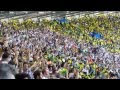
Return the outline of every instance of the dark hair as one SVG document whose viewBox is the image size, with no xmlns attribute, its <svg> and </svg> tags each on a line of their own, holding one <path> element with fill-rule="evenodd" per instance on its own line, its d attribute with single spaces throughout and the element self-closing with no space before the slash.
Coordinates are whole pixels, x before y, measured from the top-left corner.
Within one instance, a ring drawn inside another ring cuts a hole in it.
<svg viewBox="0 0 120 90">
<path fill-rule="evenodd" d="M 44 68 L 42 71 L 43 75 L 46 71 Z"/>
<path fill-rule="evenodd" d="M 3 57 L 2 55 L 2 59 L 6 59 L 11 55 L 7 52 L 4 52 Z"/>
<path fill-rule="evenodd" d="M 7 47 L 1 49 L 3 49 L 3 52 L 9 52 L 9 48 Z"/>
<path fill-rule="evenodd" d="M 33 75 L 34 75 L 34 79 L 37 79 L 37 76 L 40 76 L 40 70 L 36 70 L 38 71 L 35 71 Z"/>
<path fill-rule="evenodd" d="M 28 62 L 24 62 L 23 65 L 28 64 Z"/>
<path fill-rule="evenodd" d="M 73 73 L 74 72 L 74 68 L 71 68 L 69 71 L 69 73 Z"/>
<path fill-rule="evenodd" d="M 48 68 L 51 68 L 52 66 L 53 65 L 48 65 Z"/>
<path fill-rule="evenodd" d="M 16 74 L 15 77 L 17 79 L 23 79 L 28 78 L 29 80 L 29 75 L 24 73 L 20 74 Z"/>
<path fill-rule="evenodd" d="M 109 73 L 110 77 L 112 77 L 117 76 L 113 73 L 111 72 Z"/>
<path fill-rule="evenodd" d="M 4 37 L 6 33 L 5 34 L 5 30 L 3 33 Z"/>
<path fill-rule="evenodd" d="M 52 66 L 52 70 L 53 74 L 56 74 L 56 70 L 57 71 L 55 66 Z"/>
<path fill-rule="evenodd" d="M 20 59 L 17 60 L 20 62 L 22 62 L 22 60 Z"/>
<path fill-rule="evenodd" d="M 65 64 L 65 62 L 62 62 L 61 66 L 62 68 Z"/>
<path fill-rule="evenodd" d="M 0 42 L 0 45 L 4 45 L 4 43 L 2 42 Z"/>
</svg>

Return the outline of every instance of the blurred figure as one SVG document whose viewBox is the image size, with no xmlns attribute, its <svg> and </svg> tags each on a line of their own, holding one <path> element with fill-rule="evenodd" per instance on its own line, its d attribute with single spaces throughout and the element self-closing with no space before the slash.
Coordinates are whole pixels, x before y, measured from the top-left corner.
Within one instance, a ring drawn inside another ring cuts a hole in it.
<svg viewBox="0 0 120 90">
<path fill-rule="evenodd" d="M 2 59 L 0 63 L 0 79 L 15 79 L 15 75 L 18 73 L 16 69 L 16 68 L 11 65 L 8 64 L 11 59 L 10 58 L 10 54 L 8 52 L 4 52 L 3 57 L 2 55 Z"/>
</svg>

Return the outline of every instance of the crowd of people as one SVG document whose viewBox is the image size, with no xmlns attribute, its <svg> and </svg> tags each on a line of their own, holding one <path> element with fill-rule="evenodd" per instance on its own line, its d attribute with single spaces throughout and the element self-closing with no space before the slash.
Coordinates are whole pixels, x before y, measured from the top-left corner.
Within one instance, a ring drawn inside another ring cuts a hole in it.
<svg viewBox="0 0 120 90">
<path fill-rule="evenodd" d="M 120 49 L 119 44 L 120 36 L 119 38 L 120 25 L 119 16 L 113 16 L 109 15 L 105 16 L 106 15 L 102 15 L 98 17 L 89 17 L 89 16 L 81 18 L 69 20 L 67 22 L 61 23 L 56 20 L 43 20 L 42 22 L 38 22 L 36 23 L 29 19 L 22 23 L 20 23 L 16 20 L 8 22 L 9 23 L 3 22 L 1 25 L 1 36 L 2 34 L 1 43 L 1 51 L 0 49 L 1 62 L 3 62 L 7 60 L 9 65 L 10 65 L 15 68 L 16 73 L 14 73 L 16 79 L 119 79 L 120 77 L 120 55 L 119 53 Z M 94 38 L 89 35 L 92 31 L 101 33 L 104 37 L 104 38 L 99 40 Z"/>
</svg>

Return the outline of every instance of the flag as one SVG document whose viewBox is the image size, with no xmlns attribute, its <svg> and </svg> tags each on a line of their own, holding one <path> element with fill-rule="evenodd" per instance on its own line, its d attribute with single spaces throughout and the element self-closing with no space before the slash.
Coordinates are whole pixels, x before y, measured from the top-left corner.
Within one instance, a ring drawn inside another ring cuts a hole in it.
<svg viewBox="0 0 120 90">
<path fill-rule="evenodd" d="M 97 39 L 102 39 L 104 37 L 99 33 L 93 32 L 89 34 L 91 35 L 90 36 Z"/>
<path fill-rule="evenodd" d="M 67 21 L 66 17 L 62 17 L 64 18 L 58 20 L 60 24 L 66 23 Z"/>
</svg>

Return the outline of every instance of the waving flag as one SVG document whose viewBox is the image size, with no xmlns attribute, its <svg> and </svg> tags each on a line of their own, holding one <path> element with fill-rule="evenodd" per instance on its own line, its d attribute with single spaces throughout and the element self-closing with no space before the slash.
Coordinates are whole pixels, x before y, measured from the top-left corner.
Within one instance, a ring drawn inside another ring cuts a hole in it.
<svg viewBox="0 0 120 90">
<path fill-rule="evenodd" d="M 104 37 L 99 33 L 93 32 L 89 34 L 91 35 L 90 36 L 97 39 L 102 39 Z"/>
<path fill-rule="evenodd" d="M 64 16 L 62 19 L 58 20 L 60 24 L 61 23 L 62 25 L 62 23 L 66 23 L 67 21 L 67 20 Z"/>
</svg>

